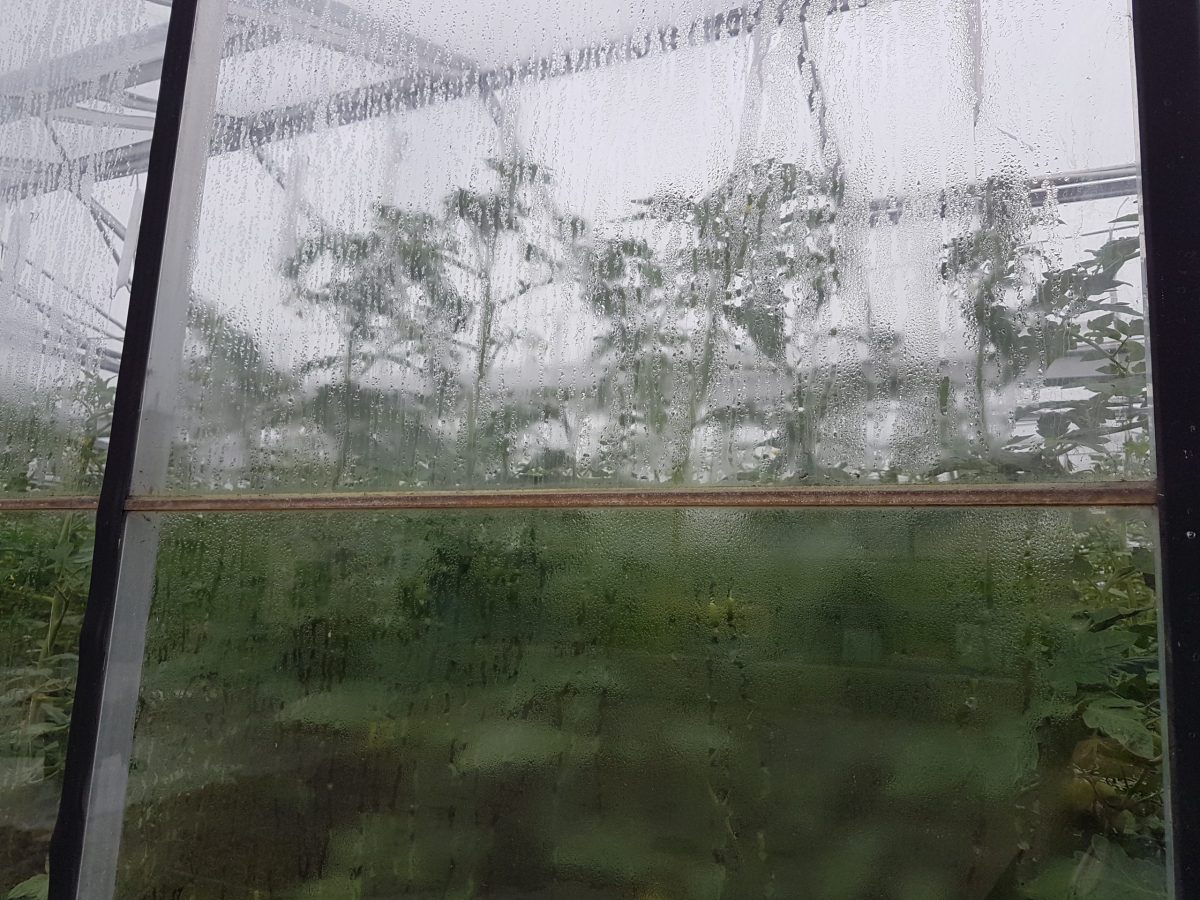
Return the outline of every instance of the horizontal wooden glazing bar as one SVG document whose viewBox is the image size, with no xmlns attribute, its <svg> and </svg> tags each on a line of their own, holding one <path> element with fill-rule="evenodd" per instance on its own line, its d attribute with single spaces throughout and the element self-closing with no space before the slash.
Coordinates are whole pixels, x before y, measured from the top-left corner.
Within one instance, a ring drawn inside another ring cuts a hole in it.
<svg viewBox="0 0 1200 900">
<path fill-rule="evenodd" d="M 33 495 L 24 497 L 0 498 L 0 513 L 38 511 L 94 511 L 97 507 L 98 499 L 94 497 L 71 495 Z"/>
<path fill-rule="evenodd" d="M 1158 500 L 1156 486 L 1151 482 L 972 485 L 780 486 L 635 489 L 554 489 L 296 494 L 254 494 L 191 496 L 135 496 L 125 504 L 128 511 L 167 513 L 192 512 L 238 512 L 481 509 L 754 507 L 833 507 L 864 508 L 897 507 L 1021 507 L 1154 506 Z"/>
<path fill-rule="evenodd" d="M 127 499 L 126 510 L 141 512 L 239 512 L 437 509 L 641 508 L 724 507 L 1017 507 L 1156 506 L 1158 490 L 1152 481 L 1139 482 L 982 485 L 978 484 L 843 486 L 797 486 L 628 489 L 559 489 L 287 494 L 244 494 L 137 496 Z M 94 511 L 97 498 L 70 494 L 0 498 L 0 513 L 48 511 Z"/>
</svg>

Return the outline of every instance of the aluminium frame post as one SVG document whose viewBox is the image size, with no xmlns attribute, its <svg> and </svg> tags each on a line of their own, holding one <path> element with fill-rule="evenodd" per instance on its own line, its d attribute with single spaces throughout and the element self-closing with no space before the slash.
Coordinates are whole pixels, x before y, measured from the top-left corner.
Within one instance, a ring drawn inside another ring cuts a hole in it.
<svg viewBox="0 0 1200 900">
<path fill-rule="evenodd" d="M 164 476 L 169 435 L 163 422 L 176 388 L 169 364 L 154 372 L 154 356 L 164 357 L 163 345 L 175 341 L 174 356 L 180 355 L 188 303 L 187 278 L 212 118 L 226 0 L 174 0 L 168 25 L 147 182 L 107 459 L 98 505 L 91 581 L 80 641 L 78 676 L 58 818 L 50 845 L 50 900 L 99 900 L 113 896 L 133 722 L 157 545 L 156 523 L 147 516 L 127 512 L 129 494 Z"/>
<path fill-rule="evenodd" d="M 1168 807 L 1174 897 L 1178 900 L 1200 899 L 1200 703 L 1200 179 L 1195 175 L 1200 165 L 1200 0 L 1131 0 L 1137 82 L 1150 360 L 1159 487 L 1160 557 Z"/>
</svg>

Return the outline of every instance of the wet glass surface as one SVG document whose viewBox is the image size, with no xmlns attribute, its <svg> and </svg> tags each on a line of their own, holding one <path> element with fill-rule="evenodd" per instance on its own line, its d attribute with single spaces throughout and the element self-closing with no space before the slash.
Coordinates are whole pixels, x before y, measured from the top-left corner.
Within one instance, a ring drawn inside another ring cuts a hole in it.
<svg viewBox="0 0 1200 900">
<path fill-rule="evenodd" d="M 821 898 L 1058 897 L 1081 878 L 1108 890 L 1164 897 L 1158 659 L 1149 521 L 1121 511 L 608 511 L 594 512 L 171 517 L 166 519 L 139 706 L 118 896 L 458 897 Z"/>
</svg>

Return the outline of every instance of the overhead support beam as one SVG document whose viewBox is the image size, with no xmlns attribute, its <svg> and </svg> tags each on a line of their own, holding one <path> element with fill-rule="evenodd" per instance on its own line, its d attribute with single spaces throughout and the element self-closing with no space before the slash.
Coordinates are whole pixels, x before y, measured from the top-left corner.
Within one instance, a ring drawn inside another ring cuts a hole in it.
<svg viewBox="0 0 1200 900">
<path fill-rule="evenodd" d="M 98 128 L 111 128 L 147 132 L 152 132 L 155 119 L 151 116 L 141 116 L 78 106 L 52 112 L 49 116 L 58 121 L 91 126 Z"/>
<path fill-rule="evenodd" d="M 304 134 L 463 99 L 480 100 L 495 92 L 566 76 L 596 71 L 690 47 L 749 35 L 761 24 L 762 4 L 755 7 L 736 7 L 728 12 L 696 20 L 684 27 L 665 26 L 646 33 L 593 44 L 496 68 L 472 67 L 446 75 L 424 69 L 311 100 L 227 120 L 212 148 L 212 152 L 228 152 L 300 136 Z"/>
<path fill-rule="evenodd" d="M 1043 184 L 1032 192 L 1031 201 L 1035 207 L 1044 206 L 1051 193 L 1059 204 L 1119 197 L 1135 196 L 1140 188 L 1137 165 L 1129 164 L 1051 176 L 1046 179 Z"/>
<path fill-rule="evenodd" d="M 0 159 L 0 201 L 12 202 L 29 197 L 76 187 L 90 173 L 95 181 L 107 181 L 147 172 L 151 140 L 146 140 L 76 157 L 66 162 L 52 163 L 40 163 L 26 160 Z"/>
<path fill-rule="evenodd" d="M 765 2 L 735 6 L 680 26 L 663 26 L 646 33 L 627 36 L 496 69 L 479 69 L 468 57 L 380 21 L 337 0 L 291 0 L 281 11 L 267 10 L 244 0 L 232 4 L 227 18 L 238 25 L 225 41 L 223 57 L 235 56 L 289 40 L 302 41 L 392 67 L 402 59 L 406 68 L 421 75 L 390 78 L 355 90 L 251 116 L 242 121 L 233 150 L 250 143 L 270 142 L 270 134 L 338 125 L 482 92 L 499 90 L 531 78 L 555 77 L 641 59 L 651 54 L 747 36 L 762 24 Z M 56 114 L 97 98 L 122 103 L 137 111 L 153 111 L 154 101 L 131 90 L 160 79 L 166 24 L 101 43 L 44 64 L 0 75 L 0 123 Z M 774 16 L 779 23 L 793 15 L 803 24 L 810 19 L 861 11 L 898 0 L 856 0 L 852 3 L 829 0 L 777 0 Z M 60 176 L 44 167 L 0 180 L 0 193 L 10 200 L 15 187 L 20 194 L 55 189 Z M 146 149 L 131 144 L 119 158 L 145 158 Z M 318 112 L 332 107 L 322 123 Z M 113 178 L 128 173 L 119 166 Z M 148 0 L 169 7 L 167 0 Z"/>
<path fill-rule="evenodd" d="M 1114 198 L 1138 196 L 1139 186 L 1137 166 L 1131 164 L 1073 172 L 1031 176 L 1026 179 L 1029 191 L 1029 201 L 1032 207 L 1041 208 L 1049 202 L 1051 197 L 1060 205 Z M 870 200 L 868 205 L 870 225 L 898 224 L 905 215 L 923 215 L 925 210 L 939 208 L 946 200 L 947 190 L 926 192 L 915 196 L 895 196 Z M 965 197 L 981 197 L 986 186 L 980 183 L 973 183 L 956 188 Z"/>
<path fill-rule="evenodd" d="M 464 55 L 392 26 L 336 0 L 291 0 L 286 5 L 268 8 L 251 2 L 230 3 L 228 17 L 239 24 L 240 50 L 244 52 L 285 40 L 297 40 L 394 69 L 401 60 L 406 65 L 440 74 L 462 71 L 471 67 L 471 60 Z"/>
<path fill-rule="evenodd" d="M 130 89 L 157 81 L 161 76 L 166 23 L 97 44 L 51 61 L 0 75 L 0 123 L 57 114 L 91 100 L 128 103 L 129 108 L 152 112 L 156 101 L 130 93 Z M 442 75 L 462 66 L 465 58 L 412 34 L 394 29 L 335 0 L 293 0 L 279 12 L 269 11 L 249 2 L 233 3 L 227 18 L 237 26 L 224 42 L 223 57 L 228 58 L 292 39 L 394 66 L 398 58 Z"/>
<path fill-rule="evenodd" d="M 0 124 L 31 117 L 60 120 L 97 127 L 152 132 L 154 120 L 122 112 L 93 109 L 81 104 L 101 100 L 138 112 L 155 112 L 156 100 L 136 94 L 135 89 L 160 79 L 166 24 L 87 48 L 49 63 L 0 76 Z M 398 31 L 335 0 L 293 0 L 279 12 L 269 11 L 248 2 L 232 3 L 226 18 L 236 26 L 223 42 L 222 58 L 231 58 L 292 39 L 394 67 L 398 59 L 438 77 L 455 77 L 473 66 L 468 58 L 405 31 Z M 0 200 L 9 201 L 78 184 L 87 172 L 97 180 L 110 180 L 144 172 L 148 163 L 150 142 L 148 138 L 54 164 L 39 160 L 0 159 Z"/>
<path fill-rule="evenodd" d="M 139 111 L 154 113 L 158 104 L 156 99 L 144 96 L 136 93 L 132 90 L 126 90 L 119 100 L 120 105 L 125 109 Z"/>
<path fill-rule="evenodd" d="M 160 79 L 162 68 L 163 48 L 168 26 L 162 24 L 98 44 L 48 62 L 0 75 L 0 124 L 28 117 L 42 117 L 89 101 L 108 99 L 125 89 Z"/>
<path fill-rule="evenodd" d="M 443 63 L 461 68 L 448 74 L 425 70 L 419 74 L 396 77 L 311 100 L 241 117 L 226 117 L 216 126 L 209 152 L 212 156 L 263 146 L 320 131 L 452 101 L 470 99 L 487 101 L 498 92 L 532 82 L 600 70 L 685 48 L 752 35 L 763 23 L 763 3 L 735 7 L 725 12 L 695 20 L 682 27 L 665 26 L 643 34 L 598 43 L 497 68 L 480 68 L 469 59 L 409 35 L 400 36 L 427 65 Z M 8 165 L 9 176 L 0 175 L 0 198 L 10 201 L 77 183 L 87 171 L 117 178 L 145 172 L 151 143 L 147 140 L 72 160 L 15 171 Z M 1136 167 L 1128 165 L 1029 178 L 1031 205 L 1043 206 L 1052 192 L 1059 204 L 1137 195 Z M 267 21 L 274 36 L 311 28 L 310 36 L 330 46 L 348 42 L 347 34 L 362 15 L 337 3 L 320 0 L 305 4 Z M 896 222 L 917 203 L 917 198 L 891 197 L 869 201 L 869 220 L 872 225 Z M 805 19 L 848 12 L 870 6 L 862 1 L 853 5 L 804 3 L 795 10 L 786 1 L 776 10 L 777 21 L 794 14 Z M 259 14 L 251 5 L 234 3 L 232 14 L 246 17 L 245 47 L 262 46 L 269 35 L 252 31 L 263 24 L 249 17 Z M 932 192 L 924 201 L 937 202 Z M 979 188 L 966 185 L 967 193 Z"/>
<path fill-rule="evenodd" d="M 470 58 L 404 32 L 388 39 L 385 25 L 335 0 L 294 0 L 281 12 L 267 12 L 246 1 L 230 4 L 229 17 L 242 23 L 237 35 L 226 41 L 225 56 L 236 55 L 292 37 L 379 62 L 405 58 L 419 71 L 318 98 L 241 117 L 224 117 L 217 125 L 209 152 L 211 156 L 264 146 L 321 131 L 456 100 L 477 99 L 494 106 L 497 92 L 532 82 L 603 69 L 685 48 L 752 35 L 763 23 L 764 3 L 747 4 L 689 22 L 685 27 L 665 26 L 643 34 L 590 45 L 497 68 L 481 68 Z M 149 157 L 149 139 L 58 163 L 0 161 L 0 199 L 10 201 L 79 184 L 89 171 L 94 177 L 119 178 L 145 172 Z M 1059 205 L 1137 195 L 1139 184 L 1134 164 L 1028 178 L 1031 206 L 1043 207 L 1052 195 Z M 858 0 L 854 4 L 824 0 L 780 0 L 774 11 L 776 25 L 795 15 L 807 35 L 808 20 L 866 9 L 896 0 Z M 946 192 L 930 192 L 920 197 L 892 196 L 868 202 L 869 225 L 896 224 L 915 207 L 940 203 Z M 819 116 L 821 145 L 829 144 L 819 86 L 814 82 L 813 113 Z M 968 196 L 981 190 L 979 184 L 961 187 Z M 77 108 L 57 113 L 61 118 L 79 114 Z"/>
<path fill-rule="evenodd" d="M 258 146 L 312 132 L 464 98 L 484 99 L 489 94 L 528 82 L 604 69 L 650 56 L 750 35 L 761 23 L 764 4 L 759 2 L 694 20 L 684 26 L 663 26 L 653 30 L 492 69 L 480 69 L 465 58 L 411 34 L 399 34 L 393 41 L 407 66 L 420 72 L 385 79 L 365 86 L 248 116 L 228 119 L 215 130 L 212 155 Z M 251 4 L 234 4 L 230 18 L 242 17 L 243 30 L 226 41 L 225 56 L 247 52 L 305 32 L 329 46 L 350 48 L 355 44 L 335 26 L 363 20 L 360 14 L 330 0 L 297 5 L 298 13 L 281 14 L 274 23 Z M 8 201 L 61 188 L 88 172 L 115 179 L 146 170 L 150 141 L 142 141 L 61 163 L 45 164 L 27 163 L 23 170 L 0 177 L 0 197 Z M 79 88 L 58 90 L 28 105 L 43 114 L 80 103 L 91 82 Z M 128 74 L 124 87 L 137 86 L 139 76 Z M 0 95 L 8 92 L 0 79 Z"/>
<path fill-rule="evenodd" d="M 124 324 L 107 312 L 93 299 L 87 296 L 82 292 L 63 283 L 61 279 L 44 266 L 40 265 L 28 256 L 23 256 L 18 263 L 22 270 L 26 265 L 31 268 L 33 272 L 54 286 L 55 290 L 60 291 L 73 301 L 87 307 L 103 319 L 120 329 L 124 329 Z M 0 240 L 0 251 L 7 252 L 9 245 Z"/>
<path fill-rule="evenodd" d="M 94 197 L 88 197 L 87 202 L 88 207 L 95 220 L 111 231 L 114 236 L 123 242 L 126 238 L 127 234 L 126 226 Z"/>
</svg>

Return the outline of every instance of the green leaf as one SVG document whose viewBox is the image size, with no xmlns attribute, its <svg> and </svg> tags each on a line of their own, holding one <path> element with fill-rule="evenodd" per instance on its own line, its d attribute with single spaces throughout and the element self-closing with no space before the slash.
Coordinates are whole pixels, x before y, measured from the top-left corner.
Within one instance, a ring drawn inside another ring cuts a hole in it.
<svg viewBox="0 0 1200 900">
<path fill-rule="evenodd" d="M 6 900 L 45 900 L 48 896 L 49 879 L 47 874 L 43 873 L 30 878 L 17 885 L 8 892 Z"/>
<path fill-rule="evenodd" d="M 1154 574 L 1156 570 L 1154 554 L 1149 550 L 1144 548 L 1139 547 L 1133 549 L 1131 553 L 1131 559 L 1135 567 L 1141 572 L 1148 574 Z"/>
<path fill-rule="evenodd" d="M 1125 749 L 1137 756 L 1147 759 L 1155 756 L 1154 737 L 1144 723 L 1144 709 L 1138 702 L 1118 697 L 1105 697 L 1090 702 L 1083 714 L 1083 721 L 1090 728 L 1096 729 L 1118 741 Z"/>
<path fill-rule="evenodd" d="M 1058 858 L 1048 862 L 1041 872 L 1032 880 L 1022 886 L 1021 893 L 1026 900 L 1070 900 L 1075 896 L 1073 892 L 1073 882 L 1078 863 L 1072 859 Z"/>
<path fill-rule="evenodd" d="M 1047 439 L 1058 439 L 1067 435 L 1070 425 L 1070 416 L 1058 413 L 1044 413 L 1038 418 L 1037 432 Z"/>
<path fill-rule="evenodd" d="M 1147 900 L 1166 897 L 1165 868 L 1163 863 L 1152 860 L 1131 858 L 1122 847 L 1098 835 L 1093 837 L 1089 851 L 1080 860 L 1075 873 L 1072 896 L 1085 900 Z"/>
<path fill-rule="evenodd" d="M 1101 662 L 1087 659 L 1065 659 L 1057 662 L 1048 672 L 1046 677 L 1050 686 L 1059 694 L 1074 695 L 1078 685 L 1093 685 L 1102 684 L 1108 679 L 1109 668 Z"/>
<path fill-rule="evenodd" d="M 15 731 L 19 736 L 26 739 L 40 736 L 54 732 L 63 730 L 65 726 L 61 724 L 52 722 L 38 722 L 40 723 L 23 724 Z"/>
<path fill-rule="evenodd" d="M 1166 871 L 1163 861 L 1130 857 L 1122 847 L 1098 835 L 1093 837 L 1089 850 L 1072 861 L 1060 858 L 1050 861 L 1036 878 L 1022 886 L 1021 893 L 1028 900 L 1166 900 Z"/>
</svg>

